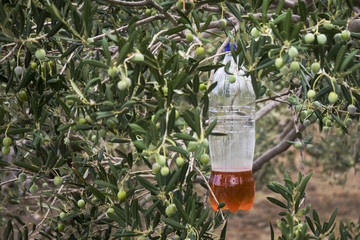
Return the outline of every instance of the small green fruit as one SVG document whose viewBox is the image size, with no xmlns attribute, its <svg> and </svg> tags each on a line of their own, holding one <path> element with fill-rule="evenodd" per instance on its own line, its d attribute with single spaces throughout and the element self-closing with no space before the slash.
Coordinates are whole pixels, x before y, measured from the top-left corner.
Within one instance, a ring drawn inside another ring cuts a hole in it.
<svg viewBox="0 0 360 240">
<path fill-rule="evenodd" d="M 281 66 L 280 73 L 284 76 L 285 76 L 289 74 L 289 68 L 287 66 L 283 66 L 282 68 Z"/>
<path fill-rule="evenodd" d="M 298 51 L 296 47 L 292 46 L 291 46 L 288 52 L 289 57 L 292 58 L 296 57 L 298 55 Z"/>
<path fill-rule="evenodd" d="M 19 66 L 18 66 L 16 67 L 15 67 L 14 71 L 17 76 L 21 76 L 23 73 L 24 72 L 23 67 Z"/>
<path fill-rule="evenodd" d="M 190 141 L 188 145 L 188 151 L 192 152 L 196 150 L 198 147 L 198 143 L 195 141 Z"/>
<path fill-rule="evenodd" d="M 115 212 L 113 208 L 109 208 L 107 211 L 107 213 L 111 213 L 114 214 Z"/>
<path fill-rule="evenodd" d="M 206 149 L 209 145 L 209 143 L 207 139 L 205 138 L 203 141 L 203 145 Z"/>
<path fill-rule="evenodd" d="M 3 146 L 2 148 L 2 152 L 5 156 L 6 155 L 10 153 L 10 147 L 8 146 Z"/>
<path fill-rule="evenodd" d="M 210 158 L 208 154 L 205 153 L 201 155 L 200 158 L 200 162 L 205 165 L 209 163 L 210 162 Z"/>
<path fill-rule="evenodd" d="M 301 112 L 300 115 L 300 119 L 303 120 L 307 117 L 308 114 L 306 110 L 305 110 Z"/>
<path fill-rule="evenodd" d="M 195 52 L 197 56 L 201 56 L 204 52 L 204 48 L 203 47 L 200 47 L 196 48 Z"/>
<path fill-rule="evenodd" d="M 314 107 L 316 108 L 320 107 L 320 102 L 319 101 L 315 101 L 313 104 Z"/>
<path fill-rule="evenodd" d="M 91 138 L 92 141 L 95 141 L 96 139 L 96 135 L 92 135 Z"/>
<path fill-rule="evenodd" d="M 120 190 L 117 195 L 118 199 L 121 201 L 125 199 L 127 194 L 126 193 L 124 190 Z"/>
<path fill-rule="evenodd" d="M 5 137 L 2 142 L 4 146 L 11 146 L 12 144 L 12 139 L 9 137 Z"/>
<path fill-rule="evenodd" d="M 170 171 L 171 170 L 167 167 L 165 166 L 161 168 L 160 173 L 162 176 L 166 176 L 169 175 Z"/>
<path fill-rule="evenodd" d="M 319 72 L 320 68 L 320 63 L 318 62 L 316 62 L 311 65 L 311 69 L 314 74 L 317 74 Z"/>
<path fill-rule="evenodd" d="M 299 62 L 295 61 L 290 64 L 290 69 L 295 72 L 296 71 L 300 70 L 300 66 Z"/>
<path fill-rule="evenodd" d="M 346 127 L 350 127 L 352 125 L 353 121 L 351 118 L 347 118 L 345 121 L 345 123 Z"/>
<path fill-rule="evenodd" d="M 317 42 L 322 45 L 326 43 L 327 39 L 326 35 L 324 34 L 321 34 L 317 35 Z"/>
<path fill-rule="evenodd" d="M 161 168 L 161 165 L 157 163 L 154 163 L 152 166 L 152 170 L 155 174 L 160 172 Z"/>
<path fill-rule="evenodd" d="M 207 90 L 207 86 L 205 84 L 201 83 L 199 86 L 199 88 L 202 92 L 203 91 Z"/>
<path fill-rule="evenodd" d="M 346 41 L 347 40 L 350 38 L 350 31 L 346 30 L 345 30 L 341 32 L 341 36 L 342 40 Z"/>
<path fill-rule="evenodd" d="M 37 64 L 36 62 L 31 62 L 31 67 L 34 71 L 36 69 L 38 65 Z"/>
<path fill-rule="evenodd" d="M 329 102 L 333 104 L 336 103 L 337 99 L 338 101 L 338 96 L 335 92 L 331 92 L 328 96 L 328 98 Z"/>
<path fill-rule="evenodd" d="M 184 9 L 183 2 L 181 1 L 177 2 L 176 5 L 177 9 L 181 11 L 182 10 Z"/>
<path fill-rule="evenodd" d="M 151 10 L 150 9 L 146 9 L 145 11 L 145 15 L 148 17 L 151 16 Z"/>
<path fill-rule="evenodd" d="M 183 158 L 181 157 L 177 157 L 176 159 L 176 163 L 178 167 L 181 167 L 185 162 Z"/>
<path fill-rule="evenodd" d="M 78 199 L 77 205 L 80 209 L 81 208 L 85 207 L 85 201 L 81 199 L 79 201 Z"/>
<path fill-rule="evenodd" d="M 117 69 L 114 67 L 110 67 L 108 70 L 108 75 L 111 77 L 116 77 L 118 74 Z"/>
<path fill-rule="evenodd" d="M 165 210 L 166 215 L 169 217 L 170 217 L 176 213 L 177 209 L 175 204 L 170 204 Z"/>
<path fill-rule="evenodd" d="M 37 192 L 38 192 L 39 189 L 37 185 L 35 184 L 33 184 L 29 189 L 29 191 L 33 194 Z"/>
<path fill-rule="evenodd" d="M 59 215 L 60 219 L 61 219 L 65 218 L 66 214 L 65 212 L 61 212 Z"/>
<path fill-rule="evenodd" d="M 165 85 L 163 88 L 162 86 L 162 90 L 165 97 L 166 96 L 168 95 L 168 89 Z"/>
<path fill-rule="evenodd" d="M 19 181 L 21 182 L 25 182 L 27 178 L 27 175 L 24 173 L 20 173 L 19 176 Z"/>
<path fill-rule="evenodd" d="M 113 120 L 109 119 L 106 121 L 106 125 L 110 128 L 111 128 L 111 129 L 115 127 L 115 122 Z"/>
<path fill-rule="evenodd" d="M 314 42 L 315 38 L 315 36 L 311 33 L 307 33 L 304 38 L 305 42 L 309 44 Z"/>
<path fill-rule="evenodd" d="M 132 61 L 138 63 L 145 61 L 144 60 L 144 55 L 140 53 L 136 53 L 133 58 Z"/>
<path fill-rule="evenodd" d="M 86 124 L 86 122 L 87 122 L 85 118 L 79 118 L 78 123 L 79 124 Z"/>
<path fill-rule="evenodd" d="M 228 79 L 229 82 L 231 83 L 235 83 L 236 79 L 236 78 L 234 75 L 230 75 Z"/>
<path fill-rule="evenodd" d="M 334 25 L 329 22 L 327 22 L 324 24 L 324 28 L 328 30 L 332 30 L 334 27 Z"/>
<path fill-rule="evenodd" d="M 156 161 L 159 165 L 164 166 L 165 166 L 166 162 L 166 158 L 162 155 L 158 155 L 156 158 Z"/>
<path fill-rule="evenodd" d="M 44 182 L 42 185 L 43 190 L 44 189 L 48 188 L 48 183 Z"/>
<path fill-rule="evenodd" d="M 316 92 L 315 91 L 311 89 L 311 91 L 310 89 L 307 93 L 307 97 L 310 99 L 314 98 L 316 94 Z"/>
<path fill-rule="evenodd" d="M 125 78 L 121 81 L 125 81 L 126 83 L 126 87 L 129 88 L 132 84 L 132 82 L 130 78 Z"/>
<path fill-rule="evenodd" d="M 64 231 L 65 227 L 64 225 L 60 223 L 61 224 L 58 224 L 57 228 L 59 232 L 60 232 Z"/>
<path fill-rule="evenodd" d="M 343 41 L 341 35 L 341 33 L 338 33 L 334 35 L 334 37 L 335 43 L 339 43 Z"/>
<path fill-rule="evenodd" d="M 121 90 L 121 91 L 126 89 L 127 87 L 127 82 L 122 80 L 118 82 L 117 85 L 118 89 Z"/>
<path fill-rule="evenodd" d="M 101 138 L 105 138 L 106 134 L 106 131 L 104 129 L 100 129 L 99 131 L 99 135 Z"/>
<path fill-rule="evenodd" d="M 283 59 L 281 58 L 277 58 L 275 61 L 275 65 L 279 70 L 283 65 Z"/>
<path fill-rule="evenodd" d="M 227 21 L 225 19 L 221 19 L 220 21 L 219 19 L 219 27 L 223 29 L 227 26 Z"/>
<path fill-rule="evenodd" d="M 186 39 L 188 42 L 192 42 L 193 40 L 193 35 L 191 33 L 187 33 L 189 34 L 186 34 Z"/>
<path fill-rule="evenodd" d="M 351 105 L 348 105 L 347 110 L 350 114 L 355 114 L 356 112 L 356 108 L 353 104 L 349 104 Z"/>
<path fill-rule="evenodd" d="M 58 186 L 62 184 L 62 178 L 60 176 L 56 176 L 54 179 L 54 183 L 57 187 Z"/>
<path fill-rule="evenodd" d="M 306 127 L 310 126 L 311 123 L 310 120 L 305 120 L 303 123 L 304 126 Z"/>
<path fill-rule="evenodd" d="M 253 29 L 252 27 L 251 33 L 250 33 L 252 37 L 256 38 L 260 35 L 260 31 L 255 27 Z"/>
<path fill-rule="evenodd" d="M 17 96 L 20 102 L 24 102 L 26 100 L 27 96 L 26 92 L 22 90 L 18 92 Z"/>
<path fill-rule="evenodd" d="M 297 140 L 296 139 L 294 146 L 296 146 L 294 147 L 298 149 L 302 148 L 302 144 L 301 141 Z"/>
<path fill-rule="evenodd" d="M 43 60 L 45 57 L 46 53 L 44 49 L 37 49 L 35 53 L 35 57 L 40 60 Z"/>
</svg>

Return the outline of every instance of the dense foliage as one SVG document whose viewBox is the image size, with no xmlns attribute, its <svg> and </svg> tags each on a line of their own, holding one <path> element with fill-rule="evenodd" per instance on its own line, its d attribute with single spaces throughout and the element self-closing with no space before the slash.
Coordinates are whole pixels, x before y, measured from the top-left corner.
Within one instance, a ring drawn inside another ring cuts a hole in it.
<svg viewBox="0 0 360 240">
<path fill-rule="evenodd" d="M 253 171 L 257 171 L 271 159 L 293 145 L 302 152 L 304 145 L 311 143 L 312 136 L 302 136 L 302 130 L 315 123 L 322 132 L 335 128 L 339 135 L 348 134 L 350 129 L 360 128 L 358 124 L 360 101 L 360 24 L 358 2 L 353 0 L 319 1 L 256 0 L 252 1 L 158 1 L 82 0 L 78 1 L 48 0 L 0 1 L 0 133 L 2 151 L 0 159 L 2 204 L 18 204 L 36 199 L 36 205 L 26 209 L 41 217 L 37 223 L 24 222 L 19 216 L 9 214 L 1 217 L 2 239 L 26 238 L 102 239 L 135 237 L 139 239 L 202 239 L 225 238 L 227 212 L 211 210 L 207 205 L 207 180 L 211 167 L 206 161 L 200 161 L 201 156 L 208 153 L 208 138 L 217 121 L 208 122 L 209 94 L 216 84 L 212 79 L 215 70 L 224 65 L 220 62 L 224 46 L 231 40 L 231 53 L 251 78 L 258 104 L 257 120 L 281 104 L 287 107 L 283 113 L 292 119 L 276 146 L 266 145 L 269 149 L 258 149 Z M 305 186 L 311 177 L 301 178 L 294 184 L 286 174 L 284 186 L 274 183 L 268 187 L 287 199 L 287 205 L 274 198 L 270 201 L 286 209 L 279 224 L 282 235 L 279 239 L 322 239 L 332 233 L 336 210 L 328 223 L 321 224 L 314 209 L 312 221 L 307 215 L 311 206 L 303 206 Z M 340 227 L 341 239 L 350 239 L 349 227 Z M 359 162 L 359 154 L 355 157 L 351 166 Z"/>
</svg>

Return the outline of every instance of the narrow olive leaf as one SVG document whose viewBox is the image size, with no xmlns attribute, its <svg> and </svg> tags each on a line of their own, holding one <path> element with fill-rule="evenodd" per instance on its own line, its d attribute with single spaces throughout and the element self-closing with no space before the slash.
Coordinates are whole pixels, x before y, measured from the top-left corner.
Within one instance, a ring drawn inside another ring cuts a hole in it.
<svg viewBox="0 0 360 240">
<path fill-rule="evenodd" d="M 176 27 L 169 30 L 164 33 L 164 35 L 171 35 L 177 33 L 186 29 L 186 26 L 185 25 L 181 25 L 183 26 Z"/>
<path fill-rule="evenodd" d="M 235 17 L 241 22 L 243 21 L 242 16 L 240 12 L 236 7 L 237 6 L 232 5 L 234 4 L 227 1 L 225 1 L 226 6 L 227 6 L 232 14 L 234 14 Z"/>
<path fill-rule="evenodd" d="M 301 195 L 304 191 L 306 187 L 306 186 L 310 179 L 313 174 L 314 173 L 311 173 L 305 177 L 301 183 L 298 189 L 298 191 L 300 194 Z"/>
<path fill-rule="evenodd" d="M 158 188 L 153 184 L 148 181 L 144 178 L 138 175 L 136 175 L 136 178 L 143 187 L 147 189 L 154 194 L 157 194 L 158 192 Z"/>
<path fill-rule="evenodd" d="M 215 118 L 210 124 L 206 130 L 205 132 L 205 136 L 204 137 L 206 138 L 210 135 L 212 131 L 215 127 L 217 123 L 217 118 Z"/>
<path fill-rule="evenodd" d="M 139 149 L 141 150 L 145 150 L 146 148 L 146 146 L 144 142 L 142 141 L 133 141 L 134 146 Z"/>
<path fill-rule="evenodd" d="M 92 66 L 101 68 L 106 69 L 110 68 L 109 67 L 108 65 L 103 63 L 100 61 L 95 60 L 91 59 L 86 59 L 81 61 L 84 62 L 82 63 L 88 64 Z"/>
<path fill-rule="evenodd" d="M 343 72 L 355 56 L 359 51 L 360 50 L 356 50 L 352 52 L 345 58 L 345 59 L 342 63 L 339 71 L 342 72 Z"/>
<path fill-rule="evenodd" d="M 113 189 L 117 189 L 119 188 L 115 185 L 111 184 L 111 183 L 100 180 L 95 180 L 94 183 L 99 186 L 104 187 L 112 188 Z"/>
<path fill-rule="evenodd" d="M 207 19 L 203 26 L 202 27 L 199 32 L 201 32 L 205 31 L 207 27 L 208 27 L 212 20 L 212 15 L 210 14 Z"/>
<path fill-rule="evenodd" d="M 187 158 L 188 158 L 189 153 L 184 149 L 182 147 L 178 146 L 169 146 L 166 148 L 170 151 L 179 152 L 177 153 L 183 154 L 181 155 Z"/>
<path fill-rule="evenodd" d="M 97 112 L 96 115 L 97 115 L 97 119 L 100 119 L 107 118 L 115 116 L 116 115 L 112 112 Z"/>
<path fill-rule="evenodd" d="M 174 220 L 167 218 L 162 218 L 162 221 L 167 224 L 175 228 L 175 229 L 179 229 L 186 230 L 186 227 Z"/>
<path fill-rule="evenodd" d="M 116 137 L 110 140 L 109 141 L 109 142 L 114 143 L 127 143 L 131 141 L 127 139 L 123 139 L 121 138 Z"/>
<path fill-rule="evenodd" d="M 136 132 L 146 134 L 146 131 L 140 126 L 136 124 L 132 123 L 128 124 L 128 126 L 133 130 L 131 131 Z"/>
<path fill-rule="evenodd" d="M 315 235 L 316 231 L 313 224 L 311 220 L 308 216 L 305 216 L 306 222 L 307 220 L 308 225 L 313 233 L 314 233 Z"/>
<path fill-rule="evenodd" d="M 65 26 L 63 22 L 59 21 L 61 22 L 59 22 L 47 33 L 46 37 L 49 38 L 55 35 L 58 31 L 62 29 L 63 26 Z"/>
<path fill-rule="evenodd" d="M 16 161 L 12 163 L 17 166 L 28 170 L 34 172 L 38 172 L 39 170 L 39 169 L 33 166 L 20 161 Z"/>
<path fill-rule="evenodd" d="M 104 55 L 107 61 L 107 65 L 110 65 L 111 63 L 111 55 L 109 50 L 109 46 L 106 38 L 104 37 L 103 36 L 102 43 L 102 48 L 103 46 L 102 50 L 104 51 Z"/>
<path fill-rule="evenodd" d="M 268 200 L 274 204 L 286 209 L 288 209 L 287 205 L 286 205 L 282 202 L 276 199 L 271 197 L 267 197 Z"/>
<path fill-rule="evenodd" d="M 173 174 L 172 175 L 170 179 L 166 185 L 166 187 L 165 192 L 167 193 L 172 190 L 175 189 L 176 185 L 175 185 L 179 178 L 181 172 L 182 171 L 178 170 Z"/>
<path fill-rule="evenodd" d="M 16 90 L 17 93 L 20 89 L 21 89 L 26 87 L 34 78 L 36 73 L 29 67 L 26 71 L 21 81 Z"/>
<path fill-rule="evenodd" d="M 194 227 L 198 228 L 200 227 L 208 216 L 210 211 L 210 208 L 207 208 L 203 213 L 202 211 L 202 215 L 200 217 L 196 222 L 196 226 Z"/>
<path fill-rule="evenodd" d="M 91 185 L 87 185 L 86 188 L 88 190 L 92 192 L 97 199 L 103 203 L 105 202 L 105 197 L 101 192 Z"/>
<path fill-rule="evenodd" d="M 341 65 L 342 62 L 343 64 L 345 53 L 346 55 L 347 45 L 343 45 L 338 52 L 336 56 L 336 59 L 334 67 L 334 72 L 337 72 L 339 69 Z"/>
<path fill-rule="evenodd" d="M 207 72 L 207 71 L 216 70 L 219 68 L 225 66 L 222 64 L 217 64 L 215 65 L 211 65 L 201 66 L 197 68 L 198 71 Z"/>
<path fill-rule="evenodd" d="M 271 2 L 270 0 L 269 0 L 265 0 L 264 2 L 263 0 L 262 9 L 262 20 L 265 25 L 268 20 L 267 18 L 268 10 L 269 7 Z"/>
<path fill-rule="evenodd" d="M 161 201 L 162 200 L 158 200 L 144 212 L 143 215 L 144 218 L 150 214 L 153 213 L 154 210 Z"/>
<path fill-rule="evenodd" d="M 125 226 L 126 228 L 126 224 L 125 221 L 118 216 L 118 215 L 111 213 L 107 213 L 108 217 L 113 220 L 117 222 L 119 225 L 120 226 L 124 228 Z"/>
<path fill-rule="evenodd" d="M 185 133 L 174 133 L 173 136 L 177 138 L 189 141 L 197 141 L 197 139 Z"/>
<path fill-rule="evenodd" d="M 286 0 L 280 0 L 277 5 L 275 14 L 278 15 L 280 14 L 284 7 L 285 1 Z"/>
<path fill-rule="evenodd" d="M 176 197 L 173 197 L 173 202 L 176 206 L 177 210 L 179 214 L 185 221 L 185 223 L 189 223 L 189 217 L 185 211 L 182 204 L 181 203 Z"/>
<path fill-rule="evenodd" d="M 270 226 L 271 234 L 271 240 L 274 240 L 274 232 L 273 227 L 271 222 L 269 222 Z"/>
<path fill-rule="evenodd" d="M 24 133 L 33 131 L 33 129 L 27 128 L 20 128 L 16 129 L 14 128 L 10 128 L 7 133 L 9 135 L 14 135 Z"/>
<path fill-rule="evenodd" d="M 226 222 L 221 232 L 220 236 L 220 240 L 225 240 L 226 236 L 227 224 L 229 222 Z"/>
</svg>

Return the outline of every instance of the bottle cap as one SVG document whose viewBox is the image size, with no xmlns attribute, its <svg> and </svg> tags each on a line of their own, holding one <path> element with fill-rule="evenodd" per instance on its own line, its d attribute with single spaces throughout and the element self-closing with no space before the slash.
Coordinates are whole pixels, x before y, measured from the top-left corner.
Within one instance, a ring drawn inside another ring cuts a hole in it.
<svg viewBox="0 0 360 240">
<path fill-rule="evenodd" d="M 224 51 L 231 51 L 230 46 L 230 44 L 232 44 L 235 50 L 237 49 L 236 42 L 234 45 L 234 43 L 230 43 L 230 42 L 225 46 Z"/>
</svg>

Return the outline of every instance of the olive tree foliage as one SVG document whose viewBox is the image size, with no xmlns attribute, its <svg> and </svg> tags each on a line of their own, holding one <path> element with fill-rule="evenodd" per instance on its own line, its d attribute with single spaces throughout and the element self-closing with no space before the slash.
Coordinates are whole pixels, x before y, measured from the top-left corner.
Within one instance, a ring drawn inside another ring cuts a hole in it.
<svg viewBox="0 0 360 240">
<path fill-rule="evenodd" d="M 199 160 L 201 155 L 208 152 L 208 139 L 217 121 L 208 121 L 209 94 L 216 84 L 213 80 L 215 70 L 224 65 L 220 62 L 224 46 L 231 41 L 231 53 L 251 78 L 258 102 L 257 121 L 279 105 L 288 105 L 288 113 L 293 119 L 292 127 L 286 129 L 281 140 L 254 160 L 254 171 L 258 171 L 268 161 L 293 145 L 300 149 L 311 140 L 300 133 L 310 124 L 318 124 L 322 131 L 336 126 L 339 132 L 346 134 L 358 119 L 360 103 L 360 64 L 359 43 L 360 35 L 359 2 L 354 0 L 304 1 L 277 0 L 229 1 L 159 1 L 153 0 L 131 1 L 113 0 L 79 1 L 21 0 L 0 2 L 0 123 L 2 147 L 1 171 L 11 173 L 12 178 L 6 179 L 2 176 L 1 185 L 3 193 L 10 186 L 18 190 L 1 196 L 2 201 L 25 202 L 34 198 L 39 203 L 28 212 L 37 212 L 41 219 L 35 223 L 24 222 L 19 216 L 9 214 L 2 218 L 3 238 L 38 238 L 101 239 L 116 238 L 161 239 L 202 239 L 225 238 L 227 212 L 211 210 L 207 205 L 207 194 L 200 194 L 198 186 L 208 190 L 207 180 L 211 166 Z M 333 217 L 322 226 L 319 219 L 306 217 L 311 207 L 302 205 L 309 176 L 303 179 L 301 175 L 296 183 L 285 175 L 285 186 L 275 183 L 268 187 L 287 199 L 287 205 L 275 199 L 268 200 L 286 209 L 279 227 L 282 232 L 281 239 L 321 239 L 332 232 Z M 343 226 L 341 235 L 347 236 L 347 228 Z"/>
</svg>

